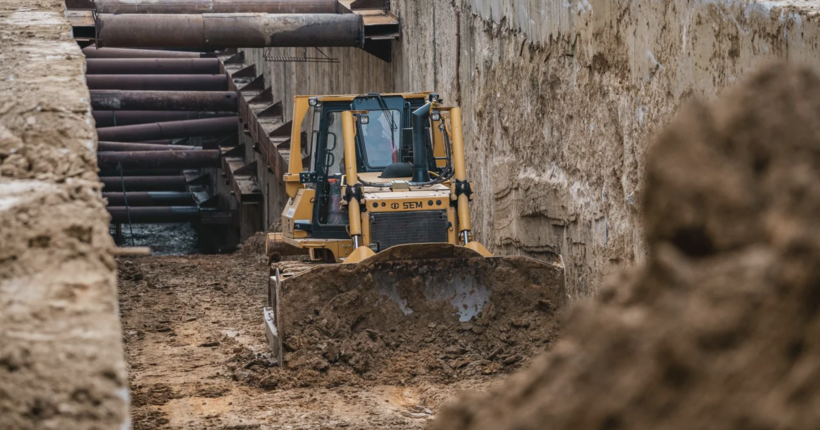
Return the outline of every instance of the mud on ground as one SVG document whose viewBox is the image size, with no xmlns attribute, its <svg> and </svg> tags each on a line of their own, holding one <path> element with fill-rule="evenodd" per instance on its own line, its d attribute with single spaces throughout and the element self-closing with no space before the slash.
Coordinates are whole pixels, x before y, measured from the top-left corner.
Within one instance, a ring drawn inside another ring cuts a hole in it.
<svg viewBox="0 0 820 430">
<path fill-rule="evenodd" d="M 227 256 L 163 256 L 119 259 L 122 323 L 133 399 L 132 414 L 135 429 L 264 428 L 321 429 L 326 428 L 371 428 L 404 429 L 425 428 L 443 402 L 463 390 L 483 391 L 510 372 L 528 362 L 530 357 L 552 344 L 558 322 L 549 304 L 532 301 L 532 319 L 504 320 L 504 326 L 490 327 L 481 322 L 468 323 L 423 321 L 423 328 L 412 322 L 395 330 L 364 327 L 347 340 L 333 346 L 327 337 L 318 335 L 326 318 L 314 318 L 314 325 L 307 323 L 299 336 L 288 337 L 289 368 L 273 367 L 263 329 L 261 307 L 267 302 L 267 262 L 250 251 Z"/>
</svg>

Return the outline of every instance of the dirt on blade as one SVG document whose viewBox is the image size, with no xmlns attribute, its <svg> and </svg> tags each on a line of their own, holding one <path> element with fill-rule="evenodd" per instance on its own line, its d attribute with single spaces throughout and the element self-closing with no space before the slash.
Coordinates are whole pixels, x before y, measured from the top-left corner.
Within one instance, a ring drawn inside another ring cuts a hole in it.
<svg viewBox="0 0 820 430">
<path fill-rule="evenodd" d="M 513 257 L 429 260 L 403 260 L 362 266 L 326 265 L 285 281 L 281 295 L 284 334 L 286 374 L 295 370 L 328 371 L 348 379 L 382 383 L 405 382 L 419 380 L 442 383 L 507 372 L 518 367 L 551 344 L 557 337 L 559 311 L 564 303 L 562 269 L 526 258 Z M 480 308 L 466 302 L 454 303 L 451 298 L 460 294 L 446 285 L 460 287 L 460 293 L 474 298 L 479 293 L 485 294 L 489 301 Z M 317 383 L 337 384 L 316 374 Z"/>
<path fill-rule="evenodd" d="M 646 267 L 611 283 L 598 302 L 577 308 L 565 324 L 565 332 L 553 351 L 485 397 L 471 396 L 451 405 L 436 422 L 435 429 L 541 429 L 603 429 L 745 429 L 814 428 L 820 420 L 820 217 L 820 78 L 813 71 L 779 63 L 763 70 L 710 106 L 693 102 L 660 137 L 649 158 L 644 213 L 650 253 Z"/>
</svg>

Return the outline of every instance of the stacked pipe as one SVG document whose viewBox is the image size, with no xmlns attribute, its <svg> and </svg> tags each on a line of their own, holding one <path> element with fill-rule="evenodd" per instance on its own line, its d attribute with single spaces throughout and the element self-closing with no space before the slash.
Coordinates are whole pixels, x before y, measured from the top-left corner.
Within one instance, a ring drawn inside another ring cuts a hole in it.
<svg viewBox="0 0 820 430">
<path fill-rule="evenodd" d="M 116 175 L 102 177 L 114 222 L 168 222 L 189 220 L 195 212 L 184 194 L 187 189 L 182 170 L 218 167 L 220 152 L 180 144 L 177 140 L 195 136 L 237 133 L 239 129 L 237 95 L 228 91 L 228 76 L 221 73 L 219 61 L 212 52 L 189 52 L 169 49 L 191 49 L 204 51 L 240 47 L 311 47 L 340 46 L 363 47 L 365 39 L 363 18 L 360 14 L 346 13 L 337 0 L 134 0 L 71 0 L 84 6 L 93 5 L 96 31 L 95 45 L 84 49 L 87 59 L 87 79 L 100 142 L 98 162 L 103 173 L 115 171 Z"/>
<path fill-rule="evenodd" d="M 237 93 L 228 90 L 227 74 L 221 73 L 219 60 L 207 53 L 136 49 L 99 49 L 90 47 L 83 49 L 87 57 L 87 79 L 99 141 L 98 164 L 113 223 L 155 223 L 196 221 L 199 210 L 185 177 L 198 176 L 198 170 L 219 167 L 220 155 L 219 150 L 207 150 L 190 143 L 191 138 L 216 136 L 238 132 Z"/>
</svg>

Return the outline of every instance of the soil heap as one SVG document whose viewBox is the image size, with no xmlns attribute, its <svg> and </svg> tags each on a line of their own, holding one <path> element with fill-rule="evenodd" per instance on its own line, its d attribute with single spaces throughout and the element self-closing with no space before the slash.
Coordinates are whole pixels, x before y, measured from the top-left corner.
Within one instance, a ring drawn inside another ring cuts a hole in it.
<svg viewBox="0 0 820 430">
<path fill-rule="evenodd" d="M 285 324 L 285 368 L 271 370 L 277 378 L 296 378 L 302 384 L 314 379 L 332 385 L 362 380 L 391 384 L 420 380 L 446 382 L 484 376 L 515 369 L 550 346 L 557 337 L 560 309 L 564 302 L 563 271 L 559 268 L 534 262 L 526 258 L 490 259 L 479 258 L 466 261 L 437 261 L 433 270 L 425 263 L 399 263 L 390 265 L 388 269 L 335 265 L 300 275 L 296 285 L 283 287 L 283 312 Z M 481 285 L 489 289 L 489 301 L 478 314 L 466 321 L 459 321 L 454 305 L 447 299 L 437 300 L 430 299 L 434 294 L 420 278 L 469 276 L 481 277 Z M 400 296 L 407 313 L 376 286 L 389 284 L 394 281 L 395 295 Z"/>
<path fill-rule="evenodd" d="M 644 429 L 813 428 L 820 422 L 820 218 L 820 78 L 810 70 L 778 63 L 761 71 L 711 105 L 693 101 L 659 138 L 648 159 L 643 210 L 650 253 L 646 266 L 603 291 L 598 302 L 577 307 L 565 322 L 565 332 L 554 350 L 486 396 L 468 396 L 446 409 L 432 426 L 437 429 Z"/>
</svg>

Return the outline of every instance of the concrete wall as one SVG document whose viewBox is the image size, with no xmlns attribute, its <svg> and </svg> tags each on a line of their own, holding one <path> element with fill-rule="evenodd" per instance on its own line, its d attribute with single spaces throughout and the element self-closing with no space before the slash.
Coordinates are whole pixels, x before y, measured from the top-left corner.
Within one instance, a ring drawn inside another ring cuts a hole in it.
<svg viewBox="0 0 820 430">
<path fill-rule="evenodd" d="M 538 256 L 548 251 L 561 253 L 567 263 L 568 289 L 572 297 L 594 294 L 603 275 L 614 266 L 635 264 L 646 254 L 637 207 L 640 203 L 644 156 L 653 136 L 689 97 L 710 97 L 775 56 L 820 66 L 817 2 L 758 2 L 690 0 L 637 1 L 633 0 L 456 0 L 395 0 L 392 7 L 403 23 L 403 39 L 393 60 L 396 91 L 435 89 L 448 99 L 463 106 L 469 172 L 478 185 L 477 203 L 473 211 L 476 236 L 495 252 Z"/>
<path fill-rule="evenodd" d="M 96 172 L 96 140 L 84 76 L 84 59 L 64 18 L 62 0 L 6 0 L 0 3 L 0 184 L 0 429 L 120 429 L 128 427 L 128 390 L 117 311 L 116 264 L 110 252 L 114 245 L 108 230 L 108 218 Z"/>
<path fill-rule="evenodd" d="M 359 49 L 353 48 L 320 48 L 321 52 L 314 48 L 275 48 L 269 49 L 246 49 L 246 58 L 257 66 L 257 70 L 264 70 L 267 85 L 272 86 L 274 99 L 283 101 L 285 118 L 292 119 L 292 98 L 296 95 L 329 94 L 356 94 L 366 92 L 392 91 L 393 85 L 393 71 L 390 64 L 376 58 Z M 299 62 L 291 61 L 265 61 L 266 51 L 269 58 L 276 57 L 302 58 L 309 57 L 326 57 L 338 59 L 340 63 Z"/>
</svg>

